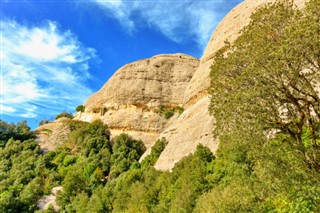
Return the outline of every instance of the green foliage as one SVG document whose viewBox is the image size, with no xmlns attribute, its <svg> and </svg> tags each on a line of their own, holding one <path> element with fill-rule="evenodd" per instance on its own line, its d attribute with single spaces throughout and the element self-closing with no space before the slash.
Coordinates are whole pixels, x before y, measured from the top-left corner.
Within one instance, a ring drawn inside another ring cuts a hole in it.
<svg viewBox="0 0 320 213">
<path fill-rule="evenodd" d="M 164 118 L 168 119 L 172 117 L 174 114 L 174 110 L 172 109 L 167 109 L 165 110 L 164 110 L 162 114 Z"/>
<path fill-rule="evenodd" d="M 317 131 L 319 127 L 320 119 L 319 96 L 317 92 L 317 86 L 320 82 L 319 73 L 320 68 L 318 63 L 320 55 L 319 46 L 320 46 L 318 21 L 319 21 L 318 1 L 311 1 L 303 11 L 295 10 L 290 1 L 284 1 L 261 9 L 253 15 L 251 24 L 243 29 L 241 36 L 232 45 L 228 44 L 216 54 L 215 61 L 211 68 L 211 104 L 210 109 L 217 120 L 215 133 L 221 135 L 236 129 L 247 132 L 258 131 L 280 131 L 290 135 L 298 146 L 303 145 L 302 133 L 305 128 L 310 130 L 310 141 L 313 151 L 319 150 Z M 318 162 L 319 153 L 311 153 L 307 151 L 305 157 L 312 167 L 320 167 Z"/>
<path fill-rule="evenodd" d="M 27 126 L 27 122 L 25 121 L 20 122 L 16 124 L 12 123 L 9 124 L 4 121 L 0 120 L 0 148 L 5 146 L 6 142 L 11 138 L 15 139 L 13 140 L 18 140 L 22 141 L 30 139 L 34 139 L 35 137 L 34 133 L 31 130 L 30 132 L 30 127 Z"/>
<path fill-rule="evenodd" d="M 146 166 L 136 169 L 131 169 L 126 172 L 121 174 L 114 182 L 110 188 L 104 188 L 109 191 L 109 193 L 113 195 L 114 200 L 111 201 L 113 208 L 113 212 L 192 212 L 195 205 L 197 197 L 209 189 L 206 179 L 206 175 L 207 167 L 211 161 L 209 163 L 206 159 L 202 159 L 195 155 L 191 155 L 178 162 L 171 173 L 157 171 L 151 166 Z M 206 153 L 208 149 L 200 146 L 196 149 L 198 153 Z M 161 144 L 158 140 L 157 144 Z"/>
<path fill-rule="evenodd" d="M 4 132 L 0 134 L 2 139 L 12 138 L 4 142 L 5 146 L 0 151 L 0 212 L 33 212 L 36 208 L 35 204 L 42 192 L 42 187 L 41 180 L 45 175 L 44 161 L 41 155 L 39 147 L 33 138 L 33 134 L 30 133 L 30 129 L 25 122 L 19 123 L 17 125 L 11 124 L 7 124 L 1 121 Z M 17 138 L 22 140 L 14 140 Z"/>
<path fill-rule="evenodd" d="M 167 119 L 171 118 L 175 113 L 176 112 L 180 113 L 179 114 L 179 115 L 183 113 L 184 109 L 183 108 L 179 106 L 171 107 L 160 106 L 159 109 L 154 110 L 156 114 L 157 113 L 160 114 L 162 116 Z"/>
<path fill-rule="evenodd" d="M 100 120 L 89 123 L 71 120 L 65 121 L 71 131 L 64 145 L 49 153 L 41 153 L 33 134 L 24 122 L 13 125 L 1 121 L 0 138 L 1 142 L 0 155 L 0 212 L 35 212 L 38 196 L 49 193 L 52 187 L 63 185 L 63 191 L 58 193 L 58 202 L 61 207 L 61 212 L 264 212 L 317 212 L 320 208 L 320 155 L 319 150 L 320 138 L 319 95 L 315 91 L 315 85 L 319 84 L 320 39 L 319 17 L 320 5 L 318 0 L 310 0 L 302 12 L 294 9 L 289 1 L 270 5 L 261 9 L 252 16 L 252 22 L 242 31 L 242 35 L 232 45 L 227 43 L 216 56 L 211 75 L 212 81 L 210 90 L 212 95 L 210 110 L 216 117 L 216 135 L 219 139 L 220 143 L 215 157 L 208 148 L 198 144 L 196 151 L 175 164 L 171 172 L 158 171 L 153 167 L 167 143 L 164 138 L 155 142 L 149 155 L 141 163 L 137 162 L 145 150 L 143 143 L 125 134 L 118 135 L 110 143 L 110 132 L 107 126 Z M 180 109 L 160 107 L 158 112 L 168 118 Z M 54 212 L 52 208 L 45 212 Z"/>
<path fill-rule="evenodd" d="M 220 142 L 216 160 L 210 169 L 211 174 L 206 177 L 212 189 L 201 196 L 196 205 L 195 212 L 316 212 L 320 205 L 319 162 L 319 153 L 318 148 L 320 115 L 318 106 L 319 96 L 316 92 L 316 86 L 319 82 L 319 60 L 320 56 L 319 41 L 319 1 L 311 0 L 303 11 L 296 10 L 288 0 L 262 8 L 252 16 L 252 22 L 242 31 L 242 35 L 231 45 L 227 42 L 225 47 L 218 52 L 211 68 L 211 104 L 210 109 L 216 119 L 215 135 L 219 138 Z"/>
<path fill-rule="evenodd" d="M 76 107 L 76 111 L 79 112 L 84 112 L 85 110 L 85 106 L 81 105 L 79 105 Z"/>
<path fill-rule="evenodd" d="M 140 156 L 143 154 L 146 149 L 142 141 L 135 140 L 131 137 L 125 134 L 121 134 L 115 138 L 113 139 L 112 154 L 111 161 L 113 165 L 111 168 L 110 175 L 111 177 L 115 177 L 119 175 L 121 173 L 129 169 L 132 163 L 139 160 Z"/>
<path fill-rule="evenodd" d="M 50 123 L 50 121 L 48 120 L 42 120 L 39 122 L 39 126 L 43 126 L 42 125 Z"/>
<path fill-rule="evenodd" d="M 73 117 L 72 113 L 64 112 L 63 112 L 59 114 L 55 117 L 56 120 L 60 118 L 68 118 L 72 119 Z"/>
<path fill-rule="evenodd" d="M 151 153 L 141 162 L 142 166 L 153 166 L 156 162 L 158 159 L 158 158 L 162 152 L 165 148 L 168 142 L 167 142 L 165 138 L 162 138 L 157 140 L 151 149 Z"/>
</svg>

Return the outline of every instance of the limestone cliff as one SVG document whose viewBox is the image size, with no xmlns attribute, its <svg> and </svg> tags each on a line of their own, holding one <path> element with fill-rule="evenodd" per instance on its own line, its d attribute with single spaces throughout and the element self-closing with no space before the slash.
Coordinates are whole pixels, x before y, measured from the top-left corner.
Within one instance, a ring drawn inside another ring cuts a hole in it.
<svg viewBox="0 0 320 213">
<path fill-rule="evenodd" d="M 124 66 L 117 71 L 99 91 L 91 96 L 84 104 L 86 108 L 85 112 L 76 114 L 76 119 L 87 121 L 92 121 L 99 118 L 108 124 L 113 136 L 123 132 L 127 133 L 138 139 L 142 139 L 148 148 L 154 142 L 161 132 L 179 116 L 177 114 L 168 120 L 155 111 L 161 106 L 168 107 L 179 106 L 183 104 L 184 94 L 186 88 L 195 71 L 199 64 L 199 60 L 184 54 L 164 54 L 155 56 L 151 58 L 137 61 Z"/>
<path fill-rule="evenodd" d="M 46 152 L 54 150 L 54 149 L 63 144 L 66 140 L 70 131 L 70 130 L 69 126 L 64 122 L 70 119 L 66 118 L 61 118 L 53 122 L 39 126 L 36 130 L 35 132 L 37 136 L 37 141 L 42 151 Z"/>
</svg>

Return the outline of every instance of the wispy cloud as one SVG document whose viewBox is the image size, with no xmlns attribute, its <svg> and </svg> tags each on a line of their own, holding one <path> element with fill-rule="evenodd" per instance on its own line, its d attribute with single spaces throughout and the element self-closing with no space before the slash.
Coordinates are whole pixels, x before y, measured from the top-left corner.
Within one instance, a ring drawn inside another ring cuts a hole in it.
<svg viewBox="0 0 320 213">
<path fill-rule="evenodd" d="M 75 103 L 82 103 L 91 92 L 85 82 L 90 78 L 89 67 L 89 60 L 95 57 L 95 50 L 84 46 L 70 31 L 61 31 L 55 22 L 49 21 L 40 26 L 28 26 L 20 24 L 13 20 L 2 20 L 1 23 L 1 74 L 0 106 L 1 114 L 30 118 L 40 115 L 52 115 L 63 110 L 73 110 Z"/>
<path fill-rule="evenodd" d="M 170 39 L 176 42 L 182 42 L 187 38 L 191 38 L 198 44 L 200 48 L 204 48 L 210 37 L 213 30 L 224 12 L 220 10 L 227 1 L 225 0 L 216 0 L 212 1 L 208 0 L 197 1 L 191 0 L 158 0 L 150 1 L 132 0 L 128 1 L 122 0 L 94 0 L 95 3 L 105 10 L 105 14 L 116 19 L 131 33 L 145 25 L 154 28 Z"/>
</svg>

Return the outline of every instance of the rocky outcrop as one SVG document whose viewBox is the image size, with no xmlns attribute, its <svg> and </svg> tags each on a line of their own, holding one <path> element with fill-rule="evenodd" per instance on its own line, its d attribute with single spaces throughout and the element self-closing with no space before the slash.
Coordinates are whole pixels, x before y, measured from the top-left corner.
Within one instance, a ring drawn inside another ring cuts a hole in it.
<svg viewBox="0 0 320 213">
<path fill-rule="evenodd" d="M 208 110 L 209 100 L 206 96 L 196 103 L 188 108 L 185 112 L 181 114 L 177 120 L 160 134 L 160 137 L 165 137 L 169 143 L 161 154 L 155 166 L 158 170 L 171 170 L 175 163 L 187 155 L 195 151 L 198 144 L 202 144 L 208 147 L 214 151 L 218 148 L 218 143 L 213 140 L 212 132 L 213 128 L 213 122 L 214 118 L 208 114 Z"/>
<path fill-rule="evenodd" d="M 69 120 L 71 120 L 67 118 L 60 118 L 50 123 L 42 125 L 36 129 L 35 133 L 36 133 L 37 137 L 37 141 L 42 151 L 45 152 L 51 151 L 63 144 L 66 140 L 70 132 L 70 128 L 69 127 L 64 121 Z"/>
<path fill-rule="evenodd" d="M 108 108 L 117 108 L 123 106 L 130 106 L 153 107 L 161 105 L 177 105 L 182 103 L 185 89 L 199 64 L 198 60 L 190 56 L 183 54 L 165 54 L 161 55 L 158 55 L 151 58 L 137 61 L 124 66 L 118 70 L 98 92 L 94 94 L 86 101 L 85 105 L 88 110 L 98 106 L 104 106 Z"/>
<path fill-rule="evenodd" d="M 177 115 L 169 119 L 164 118 L 162 115 L 156 112 L 160 106 L 169 107 L 181 106 L 183 103 L 185 90 L 196 69 L 199 64 L 199 60 L 190 56 L 183 54 L 165 54 L 155 56 L 151 58 L 137 61 L 127 65 L 119 69 L 98 92 L 92 95 L 84 104 L 86 108 L 85 112 L 76 114 L 76 119 L 90 122 L 98 118 L 108 125 L 113 136 L 123 132 L 130 134 L 137 139 L 143 140 L 148 148 L 152 144 L 163 130 L 167 127 L 176 119 Z"/>
<path fill-rule="evenodd" d="M 56 201 L 56 197 L 58 192 L 63 190 L 63 188 L 62 186 L 58 186 L 51 189 L 51 194 L 49 195 L 44 195 L 38 200 L 37 205 L 38 209 L 43 211 L 48 209 L 51 205 L 52 206 L 54 211 L 57 212 L 61 209 L 60 208 L 57 204 Z"/>
</svg>

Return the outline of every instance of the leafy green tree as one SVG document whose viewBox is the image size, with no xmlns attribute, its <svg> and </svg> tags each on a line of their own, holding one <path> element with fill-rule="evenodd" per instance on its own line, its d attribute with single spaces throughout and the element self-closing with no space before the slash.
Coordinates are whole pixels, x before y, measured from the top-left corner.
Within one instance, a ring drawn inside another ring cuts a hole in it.
<svg viewBox="0 0 320 213">
<path fill-rule="evenodd" d="M 221 135 L 237 129 L 248 132 L 257 131 L 263 131 L 269 135 L 279 131 L 284 132 L 292 137 L 296 146 L 305 155 L 304 159 L 312 166 L 320 170 L 319 157 L 319 135 L 320 111 L 319 104 L 320 100 L 317 87 L 320 83 L 319 75 L 320 71 L 319 60 L 320 56 L 319 23 L 319 1 L 311 0 L 302 11 L 295 9 L 291 1 L 285 1 L 265 7 L 253 14 L 251 23 L 243 30 L 241 35 L 232 45 L 228 44 L 216 54 L 215 61 L 211 68 L 211 101 L 210 110 L 216 118 L 216 134 Z M 306 147 L 303 141 L 303 129 L 309 129 L 310 144 Z"/>
<path fill-rule="evenodd" d="M 217 153 L 217 159 L 212 165 L 212 173 L 207 175 L 207 179 L 213 187 L 208 193 L 202 195 L 197 202 L 195 212 L 312 212 L 319 207 L 319 192 L 320 186 L 317 180 L 319 176 L 318 130 L 319 122 L 319 97 L 316 86 L 319 82 L 319 36 L 319 1 L 311 0 L 303 10 L 299 11 L 288 1 L 272 4 L 262 8 L 252 15 L 252 22 L 242 31 L 242 35 L 232 45 L 228 43 L 217 54 L 211 72 L 211 92 L 212 96 L 210 109 L 216 118 L 216 125 L 215 134 L 220 138 L 220 144 Z"/>
<path fill-rule="evenodd" d="M 113 139 L 112 153 L 113 152 L 111 159 L 112 165 L 110 173 L 111 173 L 111 176 L 117 176 L 121 173 L 129 169 L 132 163 L 139 160 L 139 159 L 146 149 L 142 141 L 138 140 L 135 140 L 131 137 L 126 134 L 120 134 L 120 135 Z"/>
<path fill-rule="evenodd" d="M 80 105 L 76 107 L 76 111 L 79 112 L 84 112 L 85 110 L 85 106 L 81 105 Z"/>
<path fill-rule="evenodd" d="M 27 122 L 26 121 L 18 122 L 17 124 L 11 123 L 9 124 L 4 121 L 0 120 L 0 147 L 4 147 L 7 141 L 11 138 L 15 139 L 13 140 L 18 140 L 22 141 L 35 138 L 35 135 L 31 130 L 29 126 L 27 126 Z"/>
<path fill-rule="evenodd" d="M 45 164 L 40 152 L 39 146 L 37 144 L 34 139 L 30 139 L 22 141 L 18 141 L 11 138 L 6 143 L 5 147 L 0 150 L 0 164 L 1 162 L 0 171 L 0 212 L 34 212 L 36 208 L 36 201 L 43 192 L 41 179 L 44 178 Z M 15 132 L 11 132 L 15 138 L 16 135 L 21 138 L 29 138 L 29 128 L 25 128 L 25 123 L 23 123 L 21 128 Z"/>
</svg>

